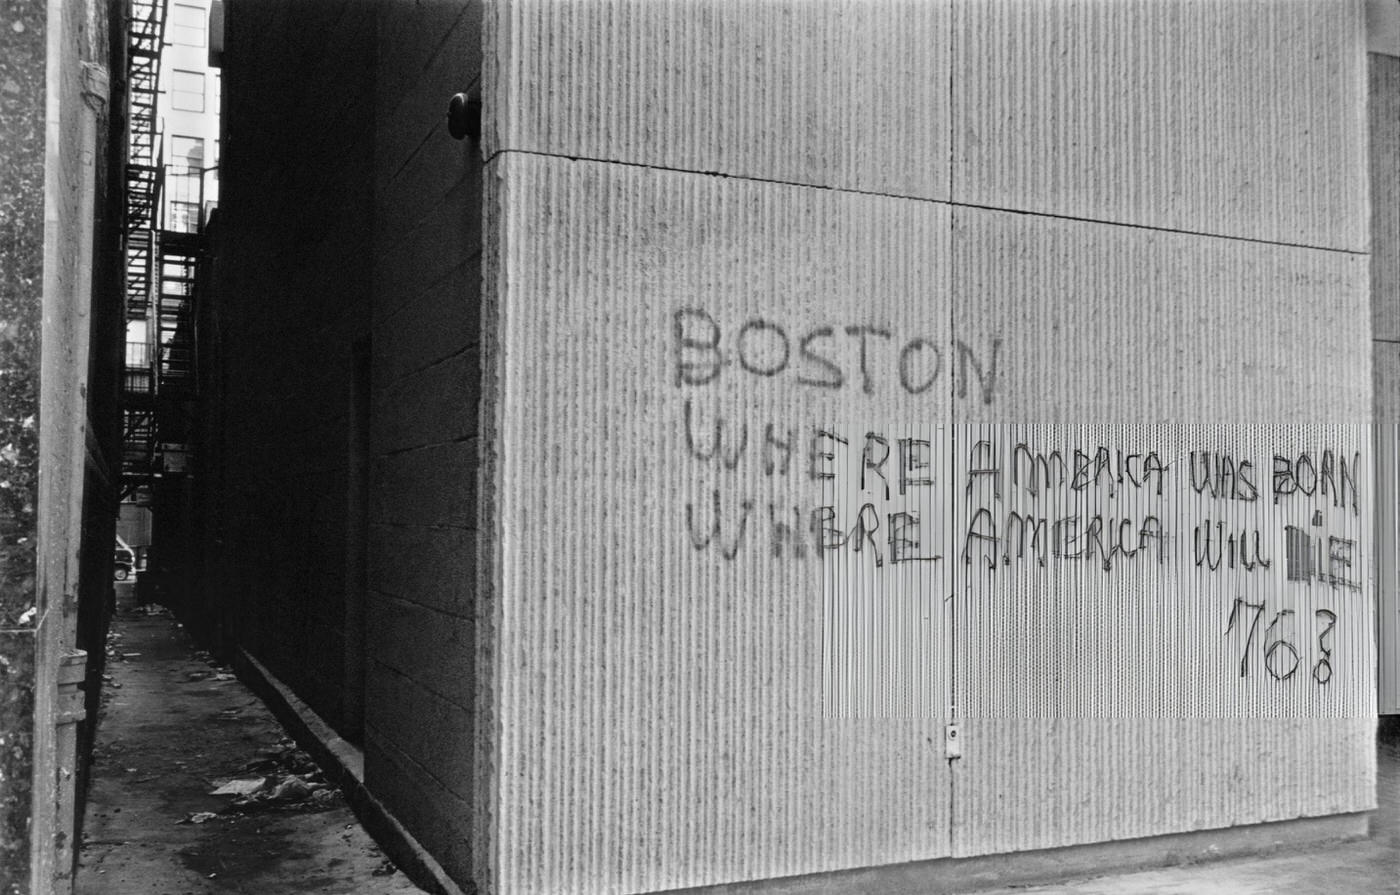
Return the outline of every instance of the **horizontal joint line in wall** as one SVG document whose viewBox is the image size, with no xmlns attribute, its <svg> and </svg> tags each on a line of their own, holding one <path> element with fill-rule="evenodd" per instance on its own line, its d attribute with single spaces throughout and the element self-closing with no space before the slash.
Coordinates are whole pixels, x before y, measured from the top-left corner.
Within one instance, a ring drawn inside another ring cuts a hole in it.
<svg viewBox="0 0 1400 895">
<path fill-rule="evenodd" d="M 476 248 L 471 252 L 461 257 L 459 262 L 443 272 L 417 292 L 395 303 L 381 316 L 375 318 L 377 323 L 386 321 L 403 312 L 417 300 L 432 293 L 437 287 L 446 282 L 460 270 L 479 260 L 483 254 L 480 248 Z M 375 255 L 376 260 L 386 256 L 396 254 L 391 252 L 382 252 Z"/>
<path fill-rule="evenodd" d="M 468 353 L 473 349 L 481 347 L 478 342 L 468 342 L 451 352 L 417 367 L 407 370 L 403 374 L 387 383 L 376 387 L 375 391 L 384 392 L 409 379 L 443 365 Z"/>
<path fill-rule="evenodd" d="M 991 211 L 1060 220 L 1240 242 L 1331 252 L 1348 255 L 1367 256 L 1371 252 L 1192 230 L 995 206 L 949 200 L 941 200 L 900 194 L 733 174 L 716 171 L 702 171 L 583 156 L 576 156 L 519 149 L 500 149 L 484 162 L 489 164 L 502 154 L 511 153 L 572 161 L 581 161 L 651 170 L 713 177 L 817 190 L 904 200 L 952 207 Z"/>
<path fill-rule="evenodd" d="M 457 612 L 446 610 L 439 605 L 435 605 L 381 588 L 371 588 L 372 593 L 387 600 L 407 604 L 445 617 L 469 621 L 475 621 L 475 609 L 471 608 L 464 612 Z"/>
<path fill-rule="evenodd" d="M 398 177 L 418 155 L 429 140 L 439 133 L 440 127 L 436 123 L 422 138 L 419 142 L 408 154 L 396 170 L 387 179 L 384 183 L 386 187 L 394 182 Z"/>
<path fill-rule="evenodd" d="M 402 522 L 387 520 L 371 519 L 369 523 L 371 528 L 378 527 L 396 529 L 411 529 L 415 530 L 473 532 L 479 531 L 475 524 L 428 523 Z"/>
<path fill-rule="evenodd" d="M 394 457 L 417 451 L 438 447 L 467 443 L 479 439 L 479 434 L 474 433 L 449 439 L 389 450 L 378 454 L 377 458 Z"/>
<path fill-rule="evenodd" d="M 377 655 L 370 658 L 373 664 L 393 674 L 412 682 L 424 691 L 448 703 L 469 713 L 472 711 L 473 707 L 460 701 L 462 697 L 458 695 L 451 695 L 440 692 L 428 684 L 427 680 L 416 677 L 388 663 Z"/>
</svg>

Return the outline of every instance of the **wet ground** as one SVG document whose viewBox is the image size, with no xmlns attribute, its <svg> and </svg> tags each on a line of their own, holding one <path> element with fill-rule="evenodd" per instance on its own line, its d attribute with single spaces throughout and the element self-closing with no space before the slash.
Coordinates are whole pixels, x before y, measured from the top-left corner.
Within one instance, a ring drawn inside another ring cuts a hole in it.
<svg viewBox="0 0 1400 895">
<path fill-rule="evenodd" d="M 356 820 L 341 795 L 293 743 L 260 700 L 230 674 L 199 651 L 168 613 L 125 609 L 114 622 L 95 756 L 77 884 L 77 895 L 192 895 L 196 893 L 370 893 L 374 895 L 419 895 L 420 891 L 390 864 Z M 227 794 L 211 794 L 223 785 Z"/>
</svg>

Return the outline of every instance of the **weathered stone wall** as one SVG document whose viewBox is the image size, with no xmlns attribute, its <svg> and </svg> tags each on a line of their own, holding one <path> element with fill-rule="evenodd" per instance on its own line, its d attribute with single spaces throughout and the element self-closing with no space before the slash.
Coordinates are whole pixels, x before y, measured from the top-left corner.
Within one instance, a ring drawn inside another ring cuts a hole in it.
<svg viewBox="0 0 1400 895">
<path fill-rule="evenodd" d="M 0 18 L 0 127 L 6 135 L 2 154 L 4 191 L 0 202 L 0 496 L 0 701 L 0 890 L 48 892 L 69 884 L 75 834 L 72 797 L 86 760 L 85 737 L 56 737 L 56 672 L 61 655 L 75 647 L 102 648 L 115 505 L 109 473 L 115 454 L 113 415 L 120 311 L 101 304 L 115 296 L 110 261 L 116 222 L 108 201 L 109 9 L 104 2 L 76 4 L 11 3 Z"/>
<path fill-rule="evenodd" d="M 0 301 L 0 481 L 0 573 L 0 703 L 0 892 L 26 892 L 30 873 L 30 822 L 34 724 L 36 559 L 39 446 L 38 442 L 39 350 L 42 313 L 45 105 L 46 10 L 44 3 L 9 5 L 0 17 L 0 127 L 5 134 L 0 159 Z"/>
</svg>

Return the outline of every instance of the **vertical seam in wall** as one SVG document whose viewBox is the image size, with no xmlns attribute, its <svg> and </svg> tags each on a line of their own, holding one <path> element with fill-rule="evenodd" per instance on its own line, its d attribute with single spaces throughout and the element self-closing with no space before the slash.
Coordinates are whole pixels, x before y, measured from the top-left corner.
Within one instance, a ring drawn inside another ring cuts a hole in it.
<svg viewBox="0 0 1400 895">
<path fill-rule="evenodd" d="M 490 424 L 477 426 L 485 434 L 489 433 L 478 469 L 478 544 L 488 538 L 481 560 L 488 577 L 485 584 L 489 621 L 478 633 L 478 657 L 487 667 L 478 670 L 477 731 L 486 753 L 477 773 L 481 817 L 475 825 L 478 831 L 472 852 L 481 851 L 481 858 L 472 857 L 474 866 L 480 869 L 480 884 L 487 893 L 501 892 L 502 862 L 501 774 L 503 726 L 502 652 L 504 645 L 504 571 L 501 488 L 504 462 L 502 415 L 505 386 L 504 339 L 502 333 L 507 310 L 504 306 L 509 247 L 506 157 L 502 157 L 483 173 L 483 210 L 492 227 L 483 226 L 483 241 L 490 240 L 488 278 L 483 279 L 481 299 L 491 305 L 489 326 L 483 307 L 482 326 L 483 361 L 490 345 L 489 386 L 495 396 L 489 402 L 485 393 L 488 384 L 483 382 L 481 412 L 490 408 Z M 481 638 L 490 639 L 484 653 Z"/>
<path fill-rule="evenodd" d="M 501 573 L 498 441 L 499 437 L 501 388 L 500 334 L 502 286 L 506 232 L 501 171 L 507 160 L 499 151 L 511 129 L 502 122 L 511 109 L 505 93 L 512 80 L 499 55 L 504 51 L 509 55 L 507 18 L 515 12 L 488 1 L 483 8 L 481 28 L 482 142 L 477 148 L 482 172 L 478 342 L 480 346 L 482 375 L 477 415 L 479 436 L 476 543 L 477 563 L 474 616 L 476 620 L 476 681 L 473 720 L 474 741 L 472 800 L 474 815 L 471 826 L 470 870 L 476 888 L 487 895 L 500 891 L 500 718 L 499 679 Z"/>
<path fill-rule="evenodd" d="M 949 401 L 947 415 L 950 449 L 947 461 L 948 481 L 952 482 L 952 472 L 956 464 L 956 390 L 951 347 L 955 344 L 955 295 L 956 281 L 954 273 L 957 207 L 954 203 L 956 127 L 955 82 L 957 63 L 955 44 L 958 1 L 954 0 L 948 7 L 946 54 L 948 59 L 947 98 L 947 175 L 949 208 L 947 281 L 946 296 L 949 325 Z M 959 567 L 951 556 L 952 573 L 948 580 L 954 598 L 948 602 L 946 637 L 948 658 L 945 706 L 943 710 L 945 724 L 953 720 L 949 715 L 951 706 L 956 702 L 957 589 L 955 576 Z M 948 763 L 947 798 L 948 856 L 954 856 L 956 845 L 955 828 L 956 762 L 946 757 L 946 738 L 943 759 Z"/>
</svg>

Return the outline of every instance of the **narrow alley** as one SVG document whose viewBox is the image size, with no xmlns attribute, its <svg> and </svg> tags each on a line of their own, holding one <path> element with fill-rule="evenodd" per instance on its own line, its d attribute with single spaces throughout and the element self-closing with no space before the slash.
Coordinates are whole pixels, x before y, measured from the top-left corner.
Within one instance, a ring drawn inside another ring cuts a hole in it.
<svg viewBox="0 0 1400 895">
<path fill-rule="evenodd" d="M 2 0 L 0 41 L 0 895 L 961 895 L 969 892 L 1400 893 L 1400 0 Z"/>
<path fill-rule="evenodd" d="M 353 815 L 340 791 L 291 739 L 266 706 L 226 668 L 198 650 L 180 624 L 162 607 L 123 606 L 115 618 L 108 648 L 108 672 L 97 736 L 76 891 L 85 895 L 216 893 L 420 893 L 377 847 Z"/>
</svg>

